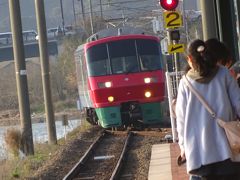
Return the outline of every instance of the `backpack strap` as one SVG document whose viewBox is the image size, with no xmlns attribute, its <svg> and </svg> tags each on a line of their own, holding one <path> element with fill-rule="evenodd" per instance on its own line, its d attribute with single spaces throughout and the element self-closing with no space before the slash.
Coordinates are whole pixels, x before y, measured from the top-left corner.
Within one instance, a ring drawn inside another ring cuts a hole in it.
<svg viewBox="0 0 240 180">
<path fill-rule="evenodd" d="M 184 83 L 185 84 L 186 84 L 189 89 L 199 100 L 204 106 L 207 110 L 212 116 L 214 118 L 216 118 L 216 114 L 215 113 L 206 101 L 199 93 L 192 85 L 188 79 L 187 78 L 185 74 L 183 77 Z"/>
</svg>

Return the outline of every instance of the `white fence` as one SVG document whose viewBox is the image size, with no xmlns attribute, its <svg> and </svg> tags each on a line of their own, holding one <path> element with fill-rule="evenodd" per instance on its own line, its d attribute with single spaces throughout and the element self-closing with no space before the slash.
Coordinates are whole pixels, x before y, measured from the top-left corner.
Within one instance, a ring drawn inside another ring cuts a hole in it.
<svg viewBox="0 0 240 180">
<path fill-rule="evenodd" d="M 171 125 L 172 130 L 173 142 L 177 142 L 178 140 L 178 138 L 176 128 L 176 119 L 173 114 L 173 108 L 172 104 L 173 100 L 177 97 L 177 93 L 179 82 L 181 78 L 184 73 L 185 72 L 182 71 L 178 72 L 166 72 L 165 75 L 166 75 L 167 87 L 168 96 L 169 106 L 170 113 Z"/>
</svg>

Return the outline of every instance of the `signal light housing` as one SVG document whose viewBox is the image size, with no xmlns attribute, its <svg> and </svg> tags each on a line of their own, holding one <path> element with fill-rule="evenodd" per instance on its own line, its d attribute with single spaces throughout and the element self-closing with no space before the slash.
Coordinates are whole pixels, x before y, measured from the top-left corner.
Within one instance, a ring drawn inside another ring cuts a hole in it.
<svg viewBox="0 0 240 180">
<path fill-rule="evenodd" d="M 175 10 L 178 5 L 179 1 L 180 0 L 160 0 L 160 4 L 162 8 L 168 11 L 171 11 Z"/>
</svg>

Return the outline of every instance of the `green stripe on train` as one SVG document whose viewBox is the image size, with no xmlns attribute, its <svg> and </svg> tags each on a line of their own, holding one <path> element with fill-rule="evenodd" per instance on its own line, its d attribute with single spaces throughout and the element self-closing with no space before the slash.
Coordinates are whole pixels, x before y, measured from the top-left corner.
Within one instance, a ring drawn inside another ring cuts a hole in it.
<svg viewBox="0 0 240 180">
<path fill-rule="evenodd" d="M 144 103 L 146 104 L 141 104 L 141 108 L 143 113 L 143 118 L 144 124 L 150 124 L 161 123 L 163 120 L 163 108 L 161 103 Z"/>
<path fill-rule="evenodd" d="M 99 119 L 99 121 L 102 127 L 106 128 L 111 127 L 117 127 L 122 125 L 121 117 L 120 112 L 120 107 L 107 107 L 105 108 L 96 108 L 96 112 Z"/>
<path fill-rule="evenodd" d="M 106 128 L 111 127 L 117 127 L 122 125 L 120 110 L 120 107 L 118 106 L 116 107 L 97 108 L 96 107 L 96 112 L 99 119 L 99 121 L 102 127 Z M 150 124 L 161 123 L 163 120 L 163 109 L 161 104 L 159 103 L 148 103 L 144 104 L 141 104 L 141 108 L 143 113 L 143 120 L 144 124 Z"/>
</svg>

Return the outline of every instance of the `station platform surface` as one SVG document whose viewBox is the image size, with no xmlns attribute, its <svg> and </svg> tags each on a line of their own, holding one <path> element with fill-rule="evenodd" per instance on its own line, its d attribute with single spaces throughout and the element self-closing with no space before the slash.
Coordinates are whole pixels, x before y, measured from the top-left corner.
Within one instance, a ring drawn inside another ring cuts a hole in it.
<svg viewBox="0 0 240 180">
<path fill-rule="evenodd" d="M 148 180 L 188 180 L 189 176 L 186 172 L 186 165 L 178 166 L 177 163 L 177 157 L 180 153 L 180 151 L 179 147 L 177 143 L 170 143 L 168 144 L 159 144 L 153 145 L 150 163 L 148 178 Z"/>
</svg>

